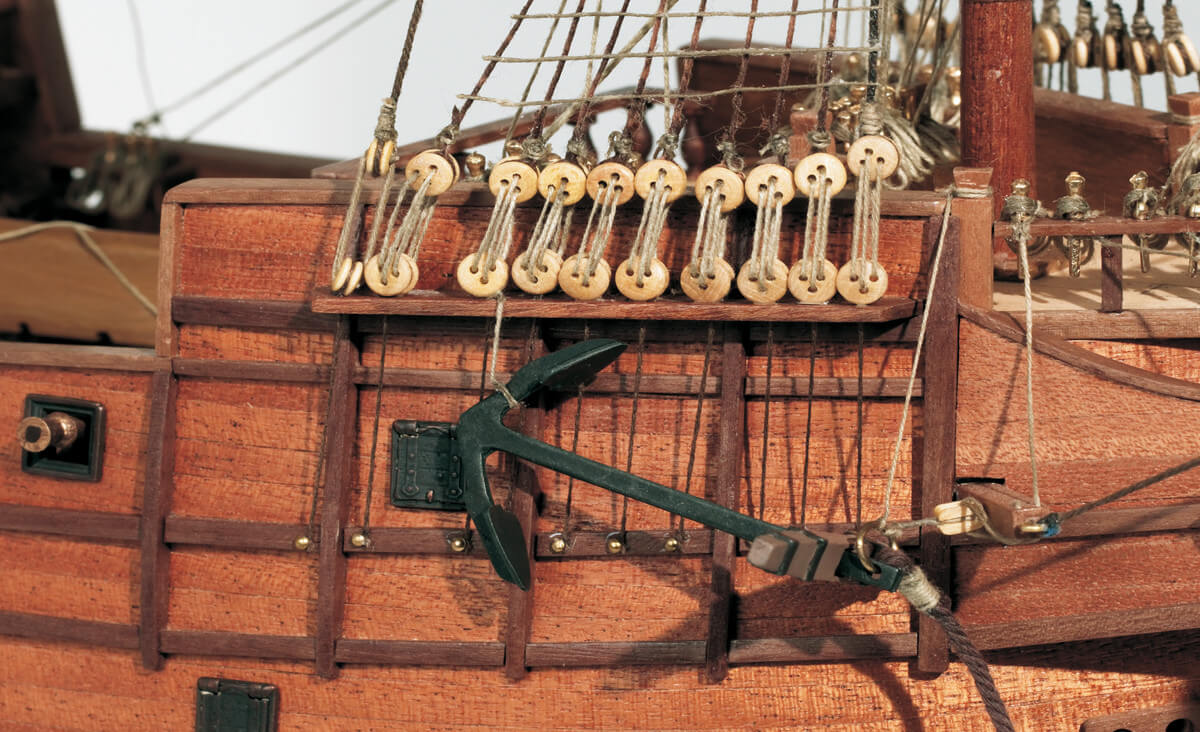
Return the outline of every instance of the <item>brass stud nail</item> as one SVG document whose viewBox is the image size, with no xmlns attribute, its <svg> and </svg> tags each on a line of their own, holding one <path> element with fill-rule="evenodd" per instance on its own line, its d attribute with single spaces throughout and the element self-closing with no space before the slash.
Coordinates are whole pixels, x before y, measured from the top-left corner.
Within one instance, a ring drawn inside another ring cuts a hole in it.
<svg viewBox="0 0 1200 732">
<path fill-rule="evenodd" d="M 300 551 L 307 551 L 310 547 L 312 543 L 310 538 L 306 535 L 301 535 L 294 540 L 293 544 L 294 548 Z"/>
<path fill-rule="evenodd" d="M 619 538 L 614 536 L 609 538 L 607 541 L 607 550 L 609 554 L 619 554 L 623 552 L 625 548 L 624 542 Z"/>
<path fill-rule="evenodd" d="M 364 548 L 368 543 L 367 535 L 361 531 L 353 534 L 350 539 L 351 545 L 358 548 Z"/>
<path fill-rule="evenodd" d="M 468 544 L 465 538 L 461 536 L 455 536 L 449 542 L 451 550 L 457 553 L 461 553 L 466 551 L 468 547 Z"/>
<path fill-rule="evenodd" d="M 669 536 L 664 542 L 664 550 L 668 552 L 675 552 L 680 550 L 680 542 L 678 538 L 674 536 Z"/>
<path fill-rule="evenodd" d="M 562 535 L 556 535 L 551 538 L 550 548 L 551 552 L 558 554 L 564 553 L 567 548 L 567 543 L 565 539 Z"/>
</svg>

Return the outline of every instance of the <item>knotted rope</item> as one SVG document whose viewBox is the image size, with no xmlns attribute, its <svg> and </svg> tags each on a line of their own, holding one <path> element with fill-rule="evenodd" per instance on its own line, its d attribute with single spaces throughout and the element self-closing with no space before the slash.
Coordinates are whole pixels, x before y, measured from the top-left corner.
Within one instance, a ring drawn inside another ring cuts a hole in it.
<svg viewBox="0 0 1200 732">
<path fill-rule="evenodd" d="M 946 634 L 950 647 L 966 667 L 974 682 L 988 716 L 997 732 L 1015 732 L 1008 710 L 997 688 L 986 660 L 972 642 L 961 624 L 952 612 L 950 598 L 942 593 L 929 579 L 909 555 L 882 545 L 877 545 L 873 559 L 899 570 L 902 576 L 897 590 L 915 609 L 937 621 Z"/>
</svg>

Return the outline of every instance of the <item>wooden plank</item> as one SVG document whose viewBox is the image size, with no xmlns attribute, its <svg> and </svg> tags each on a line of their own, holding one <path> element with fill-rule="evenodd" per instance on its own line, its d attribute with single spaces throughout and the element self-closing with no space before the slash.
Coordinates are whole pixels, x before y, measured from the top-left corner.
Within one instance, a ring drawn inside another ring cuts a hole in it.
<svg viewBox="0 0 1200 732">
<path fill-rule="evenodd" d="M 1164 730 L 1168 732 L 1184 732 L 1200 723 L 1200 700 L 1188 703 L 1174 704 L 1146 709 L 1137 709 L 1085 720 L 1080 728 L 1080 732 L 1110 732 L 1114 730 Z M 1181 725 L 1180 721 L 1187 722 Z"/>
<path fill-rule="evenodd" d="M 316 364 L 286 363 L 265 361 L 234 361 L 213 359 L 175 358 L 173 364 L 176 376 L 236 380 L 299 383 L 322 383 L 327 381 L 329 376 L 329 367 Z"/>
<path fill-rule="evenodd" d="M 1086 310 L 1034 311 L 1034 325 L 1038 332 L 1069 340 L 1087 339 L 1098 340 L 1172 340 L 1200 338 L 1200 320 L 1195 309 L 1166 309 L 1102 313 Z"/>
<path fill-rule="evenodd" d="M 266 659 L 312 660 L 315 656 L 313 648 L 314 642 L 312 637 L 263 635 L 193 630 L 168 630 L 162 632 L 161 646 L 164 653 L 197 656 L 225 656 Z"/>
<path fill-rule="evenodd" d="M 738 490 L 745 443 L 744 439 L 746 355 L 739 330 L 726 328 L 723 340 L 721 367 L 722 385 L 718 442 L 719 456 L 715 502 L 734 510 L 738 510 Z M 727 676 L 729 664 L 729 643 L 732 620 L 733 571 L 737 552 L 737 538 L 715 531 L 712 541 L 713 549 L 711 588 L 705 658 L 706 679 L 711 683 L 719 683 Z"/>
<path fill-rule="evenodd" d="M 129 346 L 153 346 L 155 317 L 126 290 L 101 261 L 84 247 L 75 230 L 65 227 L 56 227 L 4 242 L 5 256 L 21 264 L 0 269 L 0 332 L 17 333 L 24 328 L 37 337 L 92 341 L 100 340 L 102 332 L 114 343 Z M 153 235 L 113 230 L 95 230 L 89 235 L 111 262 L 152 304 L 155 300 L 155 286 L 158 261 L 158 238 Z M 0 217 L 0 233 L 9 233 L 31 226 L 34 222 Z"/>
<path fill-rule="evenodd" d="M 700 664 L 705 662 L 706 643 L 702 641 L 629 642 L 529 643 L 526 653 L 526 663 L 532 667 L 566 667 Z"/>
<path fill-rule="evenodd" d="M 140 618 L 139 631 L 142 666 L 150 671 L 162 668 L 161 634 L 166 625 L 169 587 L 169 548 L 163 540 L 164 521 L 170 510 L 173 488 L 176 410 L 178 383 L 172 373 L 159 371 L 152 376 L 150 421 L 142 518 L 140 528 L 141 567 L 140 572 Z"/>
<path fill-rule="evenodd" d="M 922 379 L 923 385 L 921 451 L 920 516 L 931 516 L 935 506 L 953 500 L 956 471 L 956 431 L 959 333 L 957 304 L 960 285 L 961 223 L 953 218 L 949 224 L 937 273 L 939 286 L 927 302 L 928 311 L 926 349 Z M 952 571 L 949 539 L 934 527 L 924 527 L 921 532 L 919 563 L 931 581 L 944 592 L 950 592 L 949 584 Z M 936 621 L 922 613 L 918 615 L 918 633 L 917 668 L 924 673 L 942 674 L 949 665 L 949 650 L 946 636 Z"/>
<path fill-rule="evenodd" d="M 16 612 L 0 611 L 0 635 L 59 641 L 131 650 L 138 648 L 138 627 L 132 624 L 112 623 Z"/>
<path fill-rule="evenodd" d="M 295 538 L 307 532 L 304 525 L 230 520 L 179 516 L 167 516 L 165 520 L 164 541 L 172 545 L 201 545 L 231 549 L 293 551 Z"/>
<path fill-rule="evenodd" d="M 306 303 L 200 296 L 176 295 L 169 300 L 169 311 L 174 321 L 181 324 L 231 326 L 250 328 L 281 329 L 329 332 L 334 330 L 336 319 L 328 316 L 313 314 Z"/>
<path fill-rule="evenodd" d="M 505 645 L 497 642 L 404 641 L 342 638 L 337 643 L 336 660 L 340 663 L 377 664 L 416 666 L 493 667 L 505 664 Z"/>
<path fill-rule="evenodd" d="M 1034 333 L 1034 347 L 1037 352 L 1087 373 L 1148 392 L 1191 401 L 1200 401 L 1200 384 L 1162 376 L 1106 358 L 1072 344 L 1060 338 L 1043 333 Z M 958 309 L 965 319 L 993 333 L 1016 343 L 1021 343 L 1024 339 L 1023 326 L 1012 316 L 980 310 L 961 302 Z"/>
<path fill-rule="evenodd" d="M 0 503 L 0 530 L 4 530 L 61 535 L 71 537 L 123 542 L 137 542 L 139 535 L 139 517 L 135 515 L 36 507 Z"/>
<path fill-rule="evenodd" d="M 966 630 L 977 647 L 983 650 L 1063 643 L 1195 629 L 1200 626 L 1200 602 L 1130 610 L 1109 611 L 981 625 L 968 625 Z"/>
<path fill-rule="evenodd" d="M 39 367 L 146 372 L 169 370 L 170 362 L 157 357 L 152 349 L 141 348 L 69 345 L 42 343 L 26 343 L 15 341 L 0 341 L 0 363 L 30 367 Z"/>
<path fill-rule="evenodd" d="M 711 304 L 694 302 L 674 296 L 663 297 L 650 304 L 630 301 L 604 300 L 581 302 L 560 295 L 533 299 L 509 298 L 505 305 L 505 317 L 643 320 L 746 322 L 798 322 L 879 323 L 905 319 L 913 314 L 916 304 L 909 298 L 888 296 L 869 306 L 860 306 L 843 304 L 807 305 L 796 303 L 780 303 L 760 305 L 736 302 Z M 495 314 L 494 300 L 473 298 L 426 291 L 416 291 L 403 297 L 388 299 L 371 295 L 333 296 L 318 292 L 313 295 L 312 308 L 315 313 L 372 314 L 419 316 L 444 316 L 451 315 L 485 317 Z"/>
<path fill-rule="evenodd" d="M 864 659 L 874 660 L 911 658 L 917 655 L 918 637 L 916 633 L 756 639 L 734 639 L 730 653 L 730 662 L 734 664 L 791 663 L 825 662 Z"/>
<path fill-rule="evenodd" d="M 329 393 L 329 409 L 326 416 L 325 464 L 319 538 L 316 543 L 319 554 L 317 611 L 316 670 L 324 679 L 337 676 L 336 643 L 341 634 L 346 594 L 346 556 L 342 549 L 342 533 L 348 514 L 353 468 L 352 464 L 358 402 L 357 389 L 353 381 L 354 370 L 359 361 L 358 349 L 352 340 L 350 318 L 341 317 L 335 337 L 332 380 Z"/>
</svg>

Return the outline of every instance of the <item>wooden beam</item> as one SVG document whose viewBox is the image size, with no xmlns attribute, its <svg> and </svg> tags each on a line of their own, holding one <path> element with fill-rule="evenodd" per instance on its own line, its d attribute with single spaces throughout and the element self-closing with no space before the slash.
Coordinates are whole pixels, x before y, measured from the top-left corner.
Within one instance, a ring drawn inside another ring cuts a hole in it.
<svg viewBox="0 0 1200 732">
<path fill-rule="evenodd" d="M 164 538 L 169 545 L 181 544 L 220 547 L 226 549 L 255 550 L 294 551 L 294 540 L 306 531 L 305 525 L 243 521 L 211 518 L 176 516 L 168 516 L 165 521 Z"/>
<path fill-rule="evenodd" d="M 313 315 L 307 303 L 263 300 L 243 300 L 217 297 L 176 295 L 169 300 L 169 311 L 174 322 L 181 324 L 312 331 L 323 332 L 333 332 L 336 326 L 336 318 L 326 315 Z"/>
<path fill-rule="evenodd" d="M 178 382 L 171 372 L 162 371 L 152 374 L 148 439 L 142 516 L 140 526 L 140 608 L 139 631 L 142 665 L 150 671 L 162 668 L 161 633 L 166 626 L 169 589 L 169 548 L 164 540 L 165 517 L 169 514 L 173 493 Z"/>
<path fill-rule="evenodd" d="M 745 408 L 744 388 L 747 354 L 738 329 L 727 326 L 724 333 L 721 357 L 722 390 L 720 394 L 717 479 L 714 501 L 733 510 L 738 510 L 738 489 L 744 452 Z M 712 540 L 713 548 L 711 589 L 708 632 L 705 649 L 706 678 L 711 683 L 719 683 L 727 676 L 729 665 L 729 644 L 732 622 L 733 576 L 737 554 L 737 539 L 729 534 L 715 532 Z"/>
<path fill-rule="evenodd" d="M 605 320 L 642 320 L 648 318 L 673 321 L 766 322 L 881 323 L 909 318 L 915 311 L 915 301 L 905 297 L 887 296 L 868 306 L 845 304 L 807 305 L 785 302 L 761 305 L 739 302 L 709 304 L 694 302 L 682 297 L 671 296 L 660 298 L 651 304 L 620 300 L 576 301 L 562 294 L 538 298 L 511 298 L 506 301 L 505 317 Z M 383 298 L 372 295 L 334 296 L 319 291 L 313 294 L 312 307 L 314 313 L 335 313 L 361 315 L 379 315 L 487 317 L 495 312 L 493 300 L 418 291 L 399 298 Z"/>
<path fill-rule="evenodd" d="M 38 90 L 38 122 L 36 130 L 39 135 L 78 131 L 80 127 L 80 117 L 61 29 L 54 0 L 16 0 L 18 26 L 17 51 L 18 65 L 36 75 Z"/>
<path fill-rule="evenodd" d="M 139 538 L 139 516 L 131 514 L 122 514 L 6 504 L 0 504 L 0 530 L 50 534 L 79 538 L 119 542 L 136 542 Z"/>
<path fill-rule="evenodd" d="M 352 338 L 350 318 L 342 317 L 338 323 L 334 344 L 332 381 L 329 391 L 329 408 L 326 415 L 326 437 L 322 459 L 325 465 L 321 504 L 319 537 L 314 537 L 319 555 L 316 619 L 316 672 L 325 679 L 337 676 L 336 644 L 341 634 L 346 594 L 346 556 L 342 549 L 343 528 L 347 519 L 351 492 L 350 484 L 354 479 L 353 455 L 358 404 L 358 393 L 352 377 L 359 362 L 359 351 Z"/>
<path fill-rule="evenodd" d="M 308 661 L 314 659 L 313 638 L 300 636 L 282 636 L 258 634 L 247 634 L 217 631 L 181 630 L 163 630 L 162 635 L 162 648 L 164 653 L 183 655 L 208 656 L 229 656 L 262 659 L 282 659 Z"/>
<path fill-rule="evenodd" d="M 937 288 L 925 304 L 928 309 L 927 332 L 922 374 L 923 392 L 921 411 L 923 430 L 921 434 L 920 516 L 931 516 L 935 506 L 952 500 L 955 482 L 958 368 L 959 352 L 958 298 L 960 286 L 960 266 L 961 227 L 959 219 L 949 220 L 937 276 Z M 932 582 L 947 593 L 952 572 L 950 541 L 934 527 L 923 527 L 919 553 L 921 567 Z M 942 673 L 948 668 L 949 650 L 946 636 L 936 621 L 924 614 L 918 614 L 917 669 L 924 673 Z"/>
<path fill-rule="evenodd" d="M 137 625 L 111 623 L 6 611 L 0 611 L 0 635 L 46 640 L 60 641 L 105 647 L 133 650 L 138 648 L 139 642 Z"/>
<path fill-rule="evenodd" d="M 705 641 L 644 641 L 640 642 L 569 642 L 559 643 L 541 642 L 528 644 L 527 661 L 531 667 L 569 667 L 651 665 L 693 665 L 705 663 Z"/>
<path fill-rule="evenodd" d="M 377 664 L 415 666 L 495 667 L 505 664 L 505 645 L 498 642 L 412 641 L 358 639 L 342 639 L 337 642 L 336 660 L 340 663 Z"/>
</svg>

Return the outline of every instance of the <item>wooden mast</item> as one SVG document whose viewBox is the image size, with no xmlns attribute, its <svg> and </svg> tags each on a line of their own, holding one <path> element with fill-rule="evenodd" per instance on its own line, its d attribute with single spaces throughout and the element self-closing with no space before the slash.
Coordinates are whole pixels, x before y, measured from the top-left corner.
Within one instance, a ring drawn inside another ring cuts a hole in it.
<svg viewBox="0 0 1200 732">
<path fill-rule="evenodd" d="M 962 54 L 972 62 L 962 65 L 962 118 L 961 133 L 963 166 L 992 169 L 997 214 L 1013 179 L 1024 178 L 1036 183 L 1032 37 L 1032 0 L 962 0 Z"/>
</svg>

